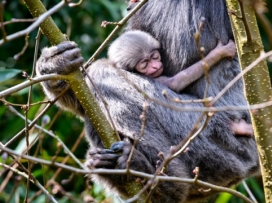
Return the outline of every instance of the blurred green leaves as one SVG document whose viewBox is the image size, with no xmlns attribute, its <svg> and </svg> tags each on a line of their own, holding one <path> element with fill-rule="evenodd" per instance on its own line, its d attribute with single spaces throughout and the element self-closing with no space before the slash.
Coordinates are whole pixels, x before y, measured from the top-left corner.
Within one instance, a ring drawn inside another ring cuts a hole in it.
<svg viewBox="0 0 272 203">
<path fill-rule="evenodd" d="M 15 69 L 1 69 L 0 67 L 0 83 L 6 80 L 8 80 L 12 78 L 16 75 L 21 72 L 21 70 Z"/>
</svg>

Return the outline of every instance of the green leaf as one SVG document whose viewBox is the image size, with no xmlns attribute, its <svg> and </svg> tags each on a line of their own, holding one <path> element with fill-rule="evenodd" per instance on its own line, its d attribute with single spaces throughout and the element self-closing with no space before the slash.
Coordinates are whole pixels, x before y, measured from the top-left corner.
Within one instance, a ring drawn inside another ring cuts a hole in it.
<svg viewBox="0 0 272 203">
<path fill-rule="evenodd" d="M 103 190 L 103 187 L 99 184 L 94 184 L 93 187 L 93 192 L 94 196 L 99 196 Z"/>
<path fill-rule="evenodd" d="M 220 193 L 220 194 L 216 200 L 215 203 L 228 203 L 232 196 L 231 194 L 227 193 Z"/>
<path fill-rule="evenodd" d="M 0 82 L 3 82 L 4 81 L 12 78 L 19 73 L 23 71 L 16 69 L 0 69 Z"/>
<path fill-rule="evenodd" d="M 26 138 L 23 138 L 19 143 L 15 149 L 14 151 L 20 154 L 24 153 L 23 152 L 26 148 Z M 31 143 L 36 138 L 37 134 L 38 133 L 34 133 L 30 135 L 29 136 L 29 143 Z"/>
</svg>

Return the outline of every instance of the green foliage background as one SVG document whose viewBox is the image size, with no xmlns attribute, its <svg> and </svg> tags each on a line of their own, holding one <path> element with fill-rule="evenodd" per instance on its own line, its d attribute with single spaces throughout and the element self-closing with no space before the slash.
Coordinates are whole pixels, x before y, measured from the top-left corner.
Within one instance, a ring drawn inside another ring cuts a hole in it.
<svg viewBox="0 0 272 203">
<path fill-rule="evenodd" d="M 82 53 L 86 61 L 91 56 L 112 30 L 114 26 L 108 25 L 105 29 L 100 26 L 103 20 L 117 22 L 126 14 L 126 6 L 123 2 L 114 0 L 95 0 L 89 1 L 85 0 L 80 6 L 72 8 L 65 7 L 52 16 L 54 20 L 63 33 L 67 33 L 70 39 L 76 42 L 82 50 Z M 19 38 L 0 46 L 0 91 L 26 80 L 19 72 L 26 71 L 30 76 L 32 71 L 35 40 L 37 33 L 37 29 L 29 35 L 27 51 L 15 61 L 14 56 L 21 51 L 25 43 L 25 38 Z M 83 128 L 83 123 L 68 112 L 61 112 L 55 105 L 46 113 L 52 120 L 56 114 L 58 118 L 52 123 L 51 130 L 60 137 L 67 146 L 71 149 L 78 138 Z M 101 202 L 101 201 L 108 202 L 117 201 L 117 199 L 105 198 L 100 186 L 94 185 L 90 183 L 91 187 L 87 187 L 87 178 L 80 175 L 76 175 L 66 184 L 62 184 L 63 189 L 80 202 L 88 195 L 92 196 L 94 201 Z M 0 141 L 4 144 L 22 129 L 25 125 L 23 120 L 12 113 L 0 102 Z M 26 189 L 26 180 L 14 174 L 0 195 L 0 202 L 22 202 L 24 198 Z M 8 21 L 13 18 L 20 19 L 32 18 L 26 7 L 22 1 L 7 1 L 4 7 L 4 21 Z M 42 148 L 37 156 L 50 161 L 57 151 L 57 141 L 44 134 Z M 36 164 L 32 170 L 35 177 L 43 184 L 50 179 L 57 169 L 53 167 L 47 167 Z M 258 202 L 264 202 L 264 198 L 262 190 L 261 179 L 256 179 L 252 178 L 247 181 L 248 185 L 254 194 Z M 9 102 L 23 104 L 27 102 L 28 88 L 6 98 Z M 22 22 L 23 23 L 13 23 L 5 26 L 7 36 L 24 29 L 31 24 Z M 222 194 L 210 200 L 210 202 L 223 203 L 227 202 L 234 203 L 238 203 L 242 201 L 227 194 Z M 83 162 L 88 148 L 87 144 L 83 139 L 74 154 Z M 45 98 L 40 85 L 35 85 L 33 89 L 32 103 L 41 101 Z M 272 46 L 269 42 L 266 34 L 260 25 L 265 51 L 271 50 Z M 65 195 L 58 193 L 55 196 L 59 202 L 75 202 L 75 200 L 67 197 L 70 195 Z M 14 149 L 19 152 L 25 143 L 25 139 L 21 139 L 13 143 L 10 148 Z M 71 174 L 63 170 L 56 180 L 59 184 L 63 180 L 68 179 Z M 41 106 L 32 106 L 29 112 L 29 119 L 33 119 Z M 57 4 L 60 1 L 54 0 L 42 0 L 47 9 Z M 30 188 L 29 197 L 33 196 L 38 190 L 36 186 L 30 183 Z M 46 197 L 42 194 L 35 198 L 32 202 L 46 202 Z M 46 38 L 42 36 L 40 44 L 40 49 L 46 46 L 50 46 Z M 62 150 L 58 155 L 57 161 L 61 162 L 66 153 Z M 0 178 L 0 186 L 9 173 L 5 172 Z M 0 161 L 8 164 L 12 161 L 9 157 L 6 161 L 2 155 Z M 246 194 L 244 187 L 240 184 L 237 189 Z M 272 8 L 272 0 L 267 0 L 268 8 Z M 266 15 L 271 21 L 272 15 L 271 10 Z M 23 110 L 16 106 L 17 110 L 24 114 Z M 102 57 L 106 55 L 104 50 L 100 57 Z M 0 32 L 0 39 L 3 38 L 1 30 Z M 32 155 L 35 150 L 31 150 Z M 49 186 L 49 191 L 53 190 Z M 68 164 L 74 164 L 72 161 Z M 268 64 L 272 68 L 271 63 Z M 26 161 L 23 160 L 26 166 Z"/>
</svg>

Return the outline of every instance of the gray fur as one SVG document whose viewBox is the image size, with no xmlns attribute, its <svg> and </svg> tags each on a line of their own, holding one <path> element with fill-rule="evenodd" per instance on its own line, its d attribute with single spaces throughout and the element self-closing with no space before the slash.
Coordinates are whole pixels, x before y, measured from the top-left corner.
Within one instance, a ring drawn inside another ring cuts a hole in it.
<svg viewBox="0 0 272 203">
<path fill-rule="evenodd" d="M 128 29 L 139 29 L 149 33 L 161 42 L 163 62 L 165 69 L 165 75 L 172 75 L 200 59 L 194 42 L 193 35 L 199 24 L 201 16 L 206 18 L 206 23 L 202 35 L 201 42 L 207 53 L 214 48 L 220 39 L 224 44 L 233 38 L 224 0 L 170 0 L 166 1 L 158 0 L 151 0 L 131 19 Z M 199 179 L 218 185 L 227 186 L 237 183 L 247 177 L 259 174 L 259 162 L 254 138 L 242 137 L 235 137 L 230 129 L 228 124 L 235 119 L 244 119 L 250 123 L 249 111 L 243 111 L 237 112 L 229 111 L 215 114 L 206 128 L 191 144 L 188 152 L 175 158 L 170 164 L 166 175 L 187 178 L 194 178 L 193 170 L 196 166 L 200 167 Z M 96 61 L 88 70 L 88 73 L 108 104 L 109 111 L 117 129 L 123 137 L 129 137 L 133 141 L 133 135 L 139 136 L 141 125 L 141 121 L 139 117 L 142 112 L 142 106 L 145 101 L 143 95 L 134 89 L 118 72 L 122 71 L 128 79 L 149 95 L 165 102 L 170 103 L 161 95 L 164 86 L 149 78 L 115 68 L 113 63 L 106 59 Z M 131 168 L 137 170 L 149 173 L 154 173 L 159 152 L 167 153 L 172 145 L 176 145 L 186 136 L 199 116 L 199 113 L 185 112 L 178 112 L 161 106 L 148 100 L 149 105 L 146 114 L 145 134 L 138 144 L 131 162 Z M 164 203 L 189 202 L 202 200 L 212 193 L 200 193 L 197 187 L 185 184 L 164 182 L 160 184 L 158 191 L 153 198 L 153 202 Z M 58 46 L 60 51 L 47 58 L 42 54 L 37 65 L 37 73 L 42 74 L 53 73 L 66 74 L 78 68 L 83 62 L 82 57 L 72 61 L 64 59 L 67 53 L 62 49 L 75 50 L 74 57 L 78 57 L 77 48 L 70 48 L 74 45 L 62 44 Z M 214 96 L 240 72 L 237 58 L 231 61 L 223 60 L 214 67 L 210 73 L 211 83 L 208 96 Z M 59 102 L 60 106 L 73 112 L 85 120 L 86 136 L 92 149 L 104 147 L 74 95 L 70 90 Z M 124 183 L 133 179 L 128 177 L 113 175 L 106 176 L 96 175 L 92 179 L 103 184 L 108 190 L 116 191 L 123 196 L 127 196 Z M 215 106 L 236 105 L 247 105 L 243 92 L 243 83 L 239 81 L 217 102 Z M 170 97 L 182 99 L 202 99 L 206 81 L 203 77 L 188 87 L 184 93 L 178 94 L 168 89 L 168 93 Z M 48 96 L 56 96 L 65 85 L 65 82 L 54 83 L 49 81 L 42 84 Z M 86 78 L 89 87 L 96 97 L 103 111 L 107 115 L 105 108 L 95 89 Z M 124 156 L 121 156 L 117 163 L 117 168 L 124 168 L 125 164 Z M 199 107 L 203 104 L 194 103 L 186 105 Z M 87 154 L 87 163 L 92 159 L 91 155 Z M 182 108 L 183 104 L 176 104 L 171 104 Z"/>
<path fill-rule="evenodd" d="M 116 66 L 117 68 L 126 70 L 131 71 L 133 71 L 139 61 L 139 60 L 144 58 L 146 54 L 150 54 L 153 50 L 159 50 L 160 48 L 160 43 L 154 38 L 149 34 L 138 30 L 132 30 L 134 31 L 129 31 L 123 34 L 110 45 L 108 52 L 108 56 L 109 60 L 113 62 Z"/>
<path fill-rule="evenodd" d="M 67 74 L 73 71 L 78 68 L 83 64 L 84 60 L 81 54 L 80 50 L 74 42 L 65 42 L 53 47 L 47 48 L 43 48 L 42 52 L 42 56 L 38 59 L 36 71 L 38 76 L 40 75 L 56 73 L 59 74 Z M 73 112 L 78 116 L 83 119 L 85 113 L 83 109 L 72 90 L 70 89 L 62 98 L 57 101 L 57 105 L 64 109 L 69 110 Z M 61 92 L 67 85 L 64 81 L 46 81 L 42 82 L 43 88 L 46 94 L 49 98 L 53 98 L 60 94 Z M 63 64 L 66 64 L 64 69 Z"/>
</svg>

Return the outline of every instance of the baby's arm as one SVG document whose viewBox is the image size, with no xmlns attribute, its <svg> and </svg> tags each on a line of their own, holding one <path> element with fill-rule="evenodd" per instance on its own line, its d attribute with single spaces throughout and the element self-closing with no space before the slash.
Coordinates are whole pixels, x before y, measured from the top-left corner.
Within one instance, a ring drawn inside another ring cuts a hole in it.
<svg viewBox="0 0 272 203">
<path fill-rule="evenodd" d="M 204 75 L 204 62 L 206 63 L 209 68 L 216 64 L 217 63 L 222 59 L 226 57 L 232 58 L 235 56 L 236 52 L 236 48 L 234 43 L 231 39 L 228 43 L 229 44 L 223 45 L 220 41 L 217 45 L 204 59 L 199 61 L 186 69 L 178 73 L 172 77 L 168 77 L 162 76 L 155 79 L 167 86 L 171 89 L 177 92 L 179 92 L 189 85 L 190 84 L 198 79 L 202 76 Z"/>
</svg>

